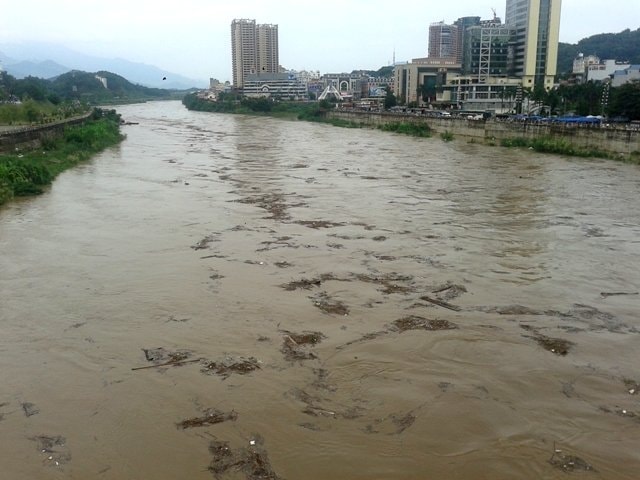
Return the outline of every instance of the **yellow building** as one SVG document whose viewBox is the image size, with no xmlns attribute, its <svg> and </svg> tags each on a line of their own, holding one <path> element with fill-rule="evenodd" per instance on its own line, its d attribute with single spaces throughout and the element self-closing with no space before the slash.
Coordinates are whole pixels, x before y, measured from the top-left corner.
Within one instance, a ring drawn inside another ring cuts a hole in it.
<svg viewBox="0 0 640 480">
<path fill-rule="evenodd" d="M 515 75 L 521 78 L 523 87 L 532 87 L 542 84 L 546 90 L 552 88 L 557 69 L 558 49 L 561 11 L 561 0 L 507 0 L 506 7 L 506 25 L 516 29 L 515 56 L 514 60 L 515 68 Z"/>
</svg>

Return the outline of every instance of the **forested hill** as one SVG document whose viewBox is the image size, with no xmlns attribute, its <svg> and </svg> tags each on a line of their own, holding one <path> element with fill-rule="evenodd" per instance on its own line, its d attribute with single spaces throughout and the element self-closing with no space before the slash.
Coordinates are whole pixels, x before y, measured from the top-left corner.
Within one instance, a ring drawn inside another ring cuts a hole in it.
<svg viewBox="0 0 640 480">
<path fill-rule="evenodd" d="M 633 64 L 640 64 L 640 27 L 636 30 L 627 29 L 619 33 L 606 33 L 594 35 L 581 40 L 576 44 L 560 43 L 559 47 L 558 70 L 558 74 L 565 74 L 571 72 L 574 58 L 580 53 L 587 55 L 596 55 L 602 60 L 609 59 L 613 59 L 621 61 L 628 61 Z"/>
<path fill-rule="evenodd" d="M 14 96 L 24 100 L 25 95 L 34 100 L 39 101 L 49 100 L 55 103 L 60 101 L 79 100 L 92 104 L 121 103 L 131 101 L 158 99 L 165 99 L 171 97 L 175 92 L 163 89 L 145 87 L 135 84 L 116 74 L 104 71 L 93 73 L 78 71 L 71 71 L 49 80 L 33 77 L 29 77 L 19 80 L 5 74 L 0 81 L 0 100 L 5 96 Z"/>
</svg>

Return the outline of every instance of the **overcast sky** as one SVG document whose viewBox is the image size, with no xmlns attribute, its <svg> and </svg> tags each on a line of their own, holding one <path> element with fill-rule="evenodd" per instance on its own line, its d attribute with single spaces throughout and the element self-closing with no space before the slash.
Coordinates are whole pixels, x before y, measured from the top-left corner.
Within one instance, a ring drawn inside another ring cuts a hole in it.
<svg viewBox="0 0 640 480">
<path fill-rule="evenodd" d="M 462 16 L 492 17 L 492 7 L 504 20 L 505 0 L 314 0 L 185 0 L 166 2 L 151 0 L 0 0 L 0 44 L 29 41 L 43 41 L 61 44 L 83 53 L 112 58 L 117 57 L 158 66 L 167 70 L 197 79 L 217 78 L 225 81 L 231 78 L 230 23 L 235 18 L 249 18 L 261 23 L 279 24 L 280 62 L 285 68 L 338 72 L 359 69 L 376 69 L 392 62 L 395 49 L 396 61 L 403 61 L 426 55 L 429 23 L 443 20 L 450 23 Z M 640 28 L 640 0 L 563 0 L 560 41 L 572 43 L 592 34 Z"/>
</svg>

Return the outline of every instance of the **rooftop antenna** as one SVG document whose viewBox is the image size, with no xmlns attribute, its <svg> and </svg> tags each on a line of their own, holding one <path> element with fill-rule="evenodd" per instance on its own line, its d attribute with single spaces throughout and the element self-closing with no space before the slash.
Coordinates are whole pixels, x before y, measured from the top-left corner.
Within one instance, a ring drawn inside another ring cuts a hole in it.
<svg viewBox="0 0 640 480">
<path fill-rule="evenodd" d="M 496 21 L 497 17 L 497 13 L 495 8 L 491 8 L 491 9 L 493 13 L 493 20 Z"/>
</svg>

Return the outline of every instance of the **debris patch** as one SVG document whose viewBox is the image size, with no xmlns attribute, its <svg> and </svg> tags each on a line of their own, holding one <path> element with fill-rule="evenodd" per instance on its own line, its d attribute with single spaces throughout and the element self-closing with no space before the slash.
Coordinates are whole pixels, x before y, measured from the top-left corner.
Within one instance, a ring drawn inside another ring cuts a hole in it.
<svg viewBox="0 0 640 480">
<path fill-rule="evenodd" d="M 213 457 L 213 459 L 208 469 L 213 474 L 216 479 L 220 479 L 225 474 L 230 471 L 234 471 L 243 474 L 246 480 L 279 480 L 280 478 L 273 469 L 263 445 L 264 442 L 260 436 L 254 436 L 254 439 L 250 441 L 248 447 L 235 450 L 231 449 L 229 442 L 215 440 L 210 443 L 209 450 Z"/>
<path fill-rule="evenodd" d="M 290 361 L 316 359 L 317 355 L 314 353 L 309 351 L 308 348 L 316 345 L 326 338 L 321 332 L 308 332 L 300 333 L 286 332 L 285 330 L 281 350 L 286 359 Z"/>
<path fill-rule="evenodd" d="M 549 460 L 549 463 L 554 467 L 565 472 L 598 472 L 595 468 L 583 459 L 574 455 L 566 454 L 561 450 L 554 447 L 554 452 L 552 456 Z"/>
<path fill-rule="evenodd" d="M 431 331 L 444 330 L 451 330 L 459 328 L 456 325 L 446 320 L 438 319 L 428 319 L 418 316 L 408 316 L 394 321 L 390 329 L 391 331 L 405 332 L 411 330 L 427 330 Z"/>
<path fill-rule="evenodd" d="M 341 302 L 337 300 L 331 298 L 325 291 L 313 297 L 309 297 L 313 300 L 314 305 L 319 309 L 325 313 L 329 314 L 345 316 L 349 314 L 349 309 Z"/>
<path fill-rule="evenodd" d="M 229 357 L 220 362 L 214 362 L 206 363 L 201 370 L 203 373 L 222 376 L 226 379 L 233 374 L 245 375 L 261 368 L 258 360 L 252 357 L 246 359 L 241 357 L 237 358 Z"/>
<path fill-rule="evenodd" d="M 225 422 L 226 421 L 237 421 L 238 415 L 235 411 L 227 412 L 227 413 L 214 409 L 208 409 L 203 416 L 184 420 L 176 425 L 180 429 L 185 429 L 209 426 Z"/>
</svg>

